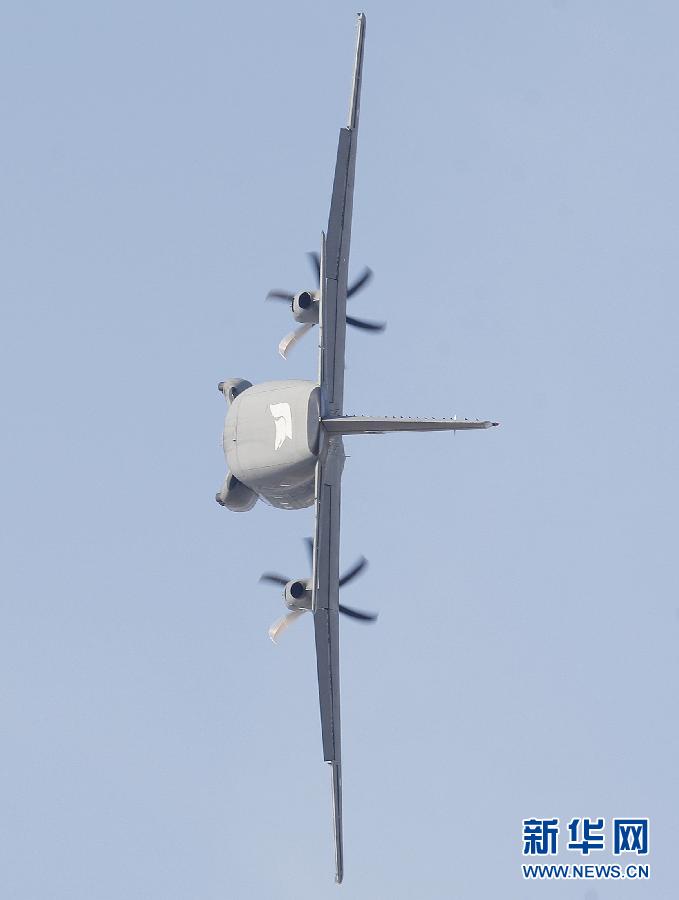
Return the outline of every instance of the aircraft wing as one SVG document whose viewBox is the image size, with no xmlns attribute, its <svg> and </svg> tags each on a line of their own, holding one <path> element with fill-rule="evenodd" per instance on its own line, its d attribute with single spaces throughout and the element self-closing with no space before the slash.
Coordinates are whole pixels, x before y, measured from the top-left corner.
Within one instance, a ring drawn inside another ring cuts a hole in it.
<svg viewBox="0 0 679 900">
<path fill-rule="evenodd" d="M 321 725 L 324 759 L 331 764 L 336 868 L 336 879 L 339 884 L 343 877 L 340 692 L 339 669 L 339 572 L 341 479 L 345 456 L 341 433 L 331 434 L 321 430 L 321 444 L 316 471 L 315 524 L 313 555 L 312 592 Z M 319 374 L 321 417 L 342 416 L 343 400 L 347 285 L 358 121 L 365 27 L 365 15 L 358 14 L 357 39 L 348 124 L 340 131 L 327 235 L 323 235 L 320 255 Z"/>
<path fill-rule="evenodd" d="M 322 300 L 320 312 L 321 346 L 319 381 L 322 393 L 322 417 L 342 415 L 344 376 L 344 360 L 346 321 L 346 302 L 356 153 L 365 30 L 365 15 L 358 14 L 357 41 L 348 122 L 347 126 L 340 130 L 326 243 L 326 264 L 321 286 Z"/>
<path fill-rule="evenodd" d="M 341 436 L 328 437 L 322 460 L 317 463 L 316 478 L 316 514 L 313 562 L 313 609 L 321 725 L 324 760 L 332 766 L 333 812 L 337 882 L 341 883 L 343 875 L 341 770 L 340 678 L 339 671 L 339 569 L 341 476 L 344 462 L 344 450 Z"/>
</svg>

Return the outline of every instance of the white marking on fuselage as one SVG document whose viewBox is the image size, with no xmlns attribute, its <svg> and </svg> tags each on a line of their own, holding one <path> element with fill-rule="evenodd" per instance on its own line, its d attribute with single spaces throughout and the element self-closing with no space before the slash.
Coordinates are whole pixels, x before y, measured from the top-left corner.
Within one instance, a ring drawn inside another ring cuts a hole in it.
<svg viewBox="0 0 679 900">
<path fill-rule="evenodd" d="M 269 408 L 275 421 L 276 432 L 274 450 L 280 449 L 286 438 L 292 439 L 292 422 L 290 405 L 287 403 L 279 403 L 275 404 L 270 404 Z"/>
</svg>

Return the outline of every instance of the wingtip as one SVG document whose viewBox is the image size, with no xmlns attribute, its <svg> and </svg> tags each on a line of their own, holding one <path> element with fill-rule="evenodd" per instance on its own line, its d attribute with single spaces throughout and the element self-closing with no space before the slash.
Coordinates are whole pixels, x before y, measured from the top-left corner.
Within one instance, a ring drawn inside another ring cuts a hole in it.
<svg viewBox="0 0 679 900">
<path fill-rule="evenodd" d="M 330 764 L 332 773 L 333 805 L 333 817 L 335 844 L 335 880 L 337 884 L 341 884 L 343 880 L 343 848 L 342 825 L 342 799 L 341 776 L 341 764 L 332 760 Z"/>
</svg>

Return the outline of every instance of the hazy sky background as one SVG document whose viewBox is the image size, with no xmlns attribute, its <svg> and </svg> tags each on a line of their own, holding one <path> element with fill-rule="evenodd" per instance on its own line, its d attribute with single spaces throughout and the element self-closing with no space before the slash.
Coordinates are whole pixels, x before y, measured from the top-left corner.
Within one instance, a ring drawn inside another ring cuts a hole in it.
<svg viewBox="0 0 679 900">
<path fill-rule="evenodd" d="M 174 2 L 6 3 L 0 17 L 2 389 L 2 589 L 0 631 L 0 894 L 4 900 L 302 900 L 341 896 L 361 900 L 522 900 L 533 897 L 666 900 L 677 895 L 678 622 L 676 509 L 679 160 L 677 6 L 669 2 L 369 3 L 351 269 L 372 265 L 376 279 L 352 306 L 356 315 L 389 320 L 384 337 L 349 331 L 345 407 L 355 413 L 490 417 L 503 424 L 492 432 L 348 438 L 343 494 L 342 564 L 366 554 L 371 568 L 343 594 L 346 603 L 381 612 L 376 627 L 342 623 L 342 680 L 346 879 L 340 890 L 333 883 L 329 772 L 322 759 L 311 621 L 303 619 L 274 647 L 266 629 L 285 610 L 278 593 L 256 581 L 264 569 L 307 575 L 303 537 L 311 532 L 312 511 L 231 514 L 213 502 L 225 472 L 220 441 L 225 406 L 215 387 L 222 378 L 316 377 L 316 341 L 308 338 L 284 364 L 275 346 L 292 325 L 284 306 L 262 302 L 269 287 L 314 287 L 304 252 L 316 248 L 327 220 L 338 130 L 346 120 L 355 32 L 355 4 Z M 652 881 L 643 884 L 523 883 L 520 874 L 523 817 L 650 816 Z"/>
</svg>

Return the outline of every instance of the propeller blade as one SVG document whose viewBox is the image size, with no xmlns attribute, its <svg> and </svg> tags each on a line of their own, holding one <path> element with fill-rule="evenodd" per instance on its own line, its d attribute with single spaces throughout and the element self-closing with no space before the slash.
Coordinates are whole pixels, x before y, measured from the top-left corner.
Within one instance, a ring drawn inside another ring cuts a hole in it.
<svg viewBox="0 0 679 900">
<path fill-rule="evenodd" d="M 279 585 L 285 586 L 290 579 L 276 573 L 264 573 L 259 577 L 259 582 L 267 582 Z"/>
<path fill-rule="evenodd" d="M 373 622 L 378 618 L 378 614 L 367 613 L 339 604 L 339 611 L 345 615 L 360 621 L 369 622 Z"/>
<path fill-rule="evenodd" d="M 357 563 L 343 575 L 340 577 L 339 586 L 341 587 L 353 580 L 357 575 L 367 567 L 368 561 L 362 556 Z"/>
<path fill-rule="evenodd" d="M 320 283 L 320 256 L 316 251 L 307 253 L 307 256 L 310 262 L 312 267 L 316 274 L 318 280 Z"/>
<path fill-rule="evenodd" d="M 269 629 L 268 633 L 269 637 L 273 643 L 277 643 L 277 638 L 286 630 L 289 625 L 305 612 L 305 610 L 293 610 L 274 623 Z"/>
<path fill-rule="evenodd" d="M 310 536 L 304 539 L 307 550 L 309 560 L 310 568 L 314 567 L 313 566 L 313 540 Z"/>
<path fill-rule="evenodd" d="M 373 271 L 367 266 L 364 271 L 354 283 L 347 289 L 347 298 L 351 297 L 363 288 L 373 277 Z"/>
<path fill-rule="evenodd" d="M 279 354 L 285 359 L 287 358 L 287 354 L 304 335 L 313 327 L 315 323 L 306 323 L 284 337 L 280 342 L 278 348 Z"/>
<path fill-rule="evenodd" d="M 294 299 L 294 294 L 283 290 L 275 289 L 268 292 L 265 299 L 267 300 L 272 299 L 278 299 L 287 301 L 292 303 Z"/>
<path fill-rule="evenodd" d="M 386 323 L 373 322 L 356 318 L 351 316 L 346 316 L 346 323 L 362 329 L 378 332 L 384 331 L 386 327 Z"/>
</svg>

